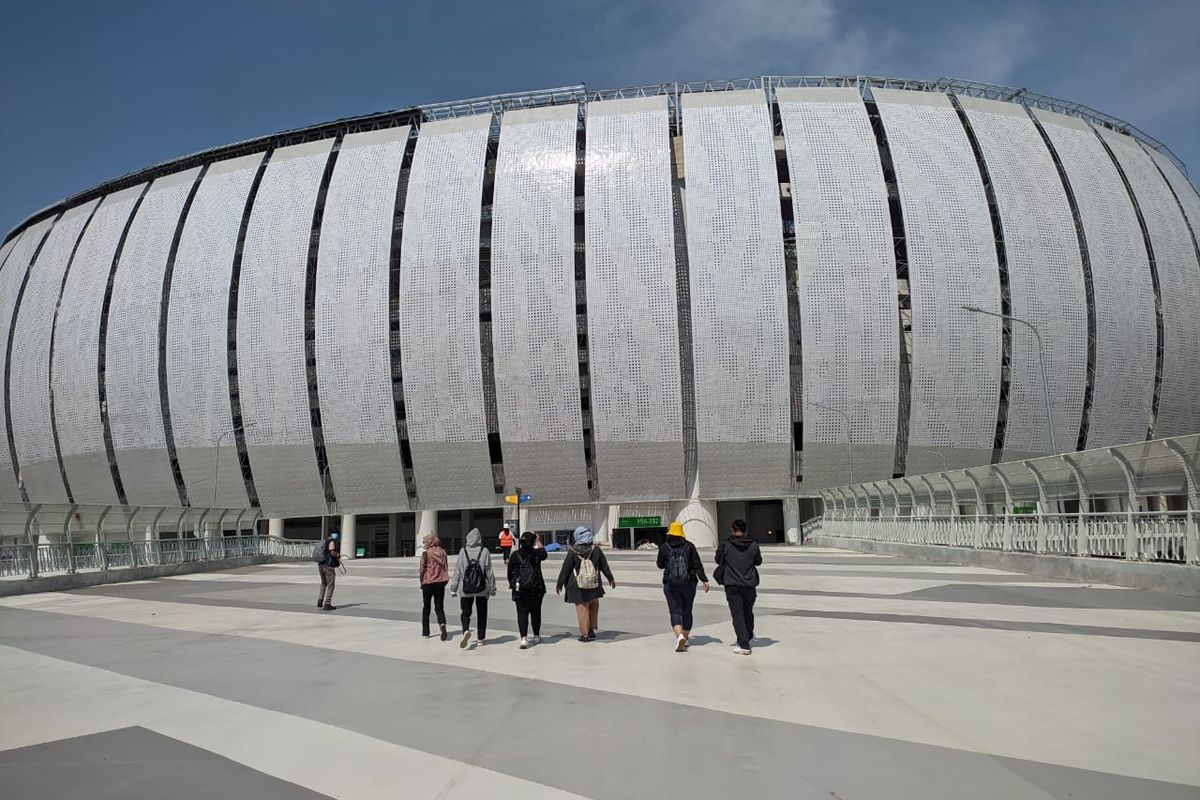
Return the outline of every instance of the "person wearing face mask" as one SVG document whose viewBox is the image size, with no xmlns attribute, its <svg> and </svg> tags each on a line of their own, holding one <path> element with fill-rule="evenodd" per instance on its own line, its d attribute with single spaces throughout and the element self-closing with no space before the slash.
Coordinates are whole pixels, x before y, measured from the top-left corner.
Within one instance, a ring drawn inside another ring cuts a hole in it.
<svg viewBox="0 0 1200 800">
<path fill-rule="evenodd" d="M 317 607 L 324 610 L 337 610 L 332 604 L 332 597 L 334 592 L 337 568 L 340 563 L 340 556 L 338 550 L 339 533 L 333 530 L 326 541 L 325 552 L 325 559 L 318 564 L 321 584 Z"/>
</svg>

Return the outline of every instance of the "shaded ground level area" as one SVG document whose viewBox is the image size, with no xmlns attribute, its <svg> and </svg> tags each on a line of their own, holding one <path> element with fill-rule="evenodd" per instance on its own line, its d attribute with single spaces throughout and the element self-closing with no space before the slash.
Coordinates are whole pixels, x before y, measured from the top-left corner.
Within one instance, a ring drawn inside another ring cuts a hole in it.
<svg viewBox="0 0 1200 800">
<path fill-rule="evenodd" d="M 413 558 L 354 561 L 337 581 L 333 612 L 317 610 L 318 571 L 310 564 L 272 565 L 0 600 L 0 782 L 6 798 L 161 797 L 349 798 L 410 797 L 632 798 L 753 796 L 767 798 L 1200 798 L 1200 600 L 1106 586 L 1047 581 L 1012 573 L 807 547 L 765 549 L 752 656 L 732 654 L 733 634 L 721 589 L 698 595 L 691 648 L 676 654 L 654 553 L 612 553 L 618 586 L 602 602 L 598 641 L 577 642 L 574 608 L 547 596 L 541 642 L 519 650 L 514 606 L 505 588 L 490 602 L 486 644 L 465 647 L 420 636 L 421 597 Z M 450 629 L 458 636 L 458 603 L 446 597 Z M 562 560 L 553 555 L 545 567 L 551 582 Z"/>
</svg>

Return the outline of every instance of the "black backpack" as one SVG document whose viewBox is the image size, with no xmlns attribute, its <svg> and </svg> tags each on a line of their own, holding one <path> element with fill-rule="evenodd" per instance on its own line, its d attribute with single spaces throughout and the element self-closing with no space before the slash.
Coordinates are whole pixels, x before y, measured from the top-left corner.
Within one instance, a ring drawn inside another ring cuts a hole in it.
<svg viewBox="0 0 1200 800">
<path fill-rule="evenodd" d="M 676 547 L 670 547 L 665 572 L 665 579 L 668 584 L 679 585 L 690 583 L 692 579 L 692 571 L 689 564 L 689 554 L 687 545 L 683 545 Z"/>
<path fill-rule="evenodd" d="M 523 593 L 527 595 L 537 594 L 543 587 L 540 573 L 536 561 L 532 561 L 519 553 L 516 557 L 520 559 L 517 570 L 517 579 L 514 588 L 514 594 L 519 596 Z"/>
<path fill-rule="evenodd" d="M 468 563 L 463 576 L 461 591 L 465 595 L 481 595 L 486 593 L 488 588 L 486 577 L 480 563 L 479 559 L 470 559 L 469 552 L 467 556 Z"/>
</svg>

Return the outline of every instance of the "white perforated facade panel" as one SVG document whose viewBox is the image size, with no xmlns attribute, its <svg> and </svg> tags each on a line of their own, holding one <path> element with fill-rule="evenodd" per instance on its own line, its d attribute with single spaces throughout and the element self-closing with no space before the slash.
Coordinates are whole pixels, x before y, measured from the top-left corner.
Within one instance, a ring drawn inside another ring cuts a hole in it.
<svg viewBox="0 0 1200 800">
<path fill-rule="evenodd" d="M 1163 323 L 1163 348 L 1162 379 L 1155 439 L 1200 432 L 1200 279 L 1200 265 L 1190 232 L 1178 202 L 1151 158 L 1131 137 L 1103 128 L 1096 128 L 1111 149 L 1127 179 L 1140 209 L 1153 252 L 1159 283 Z"/>
<path fill-rule="evenodd" d="M 329 139 L 274 150 L 265 171 L 251 212 L 241 262 L 237 320 L 237 350 L 239 393 L 245 441 L 260 505 L 268 516 L 291 516 L 325 513 L 324 493 L 313 441 L 307 379 L 305 343 L 305 290 L 309 248 L 316 200 L 333 141 Z"/>
<path fill-rule="evenodd" d="M 975 133 L 988 170 L 1001 219 L 1007 264 L 1011 314 L 1031 322 L 1041 334 L 1056 443 L 1060 451 L 1073 451 L 1077 441 L 1087 378 L 1088 344 L 1086 290 L 1076 228 L 1066 194 L 1052 158 L 1036 128 L 1023 107 L 1015 104 L 962 97 L 960 101 Z M 1011 372 L 1003 460 L 1015 460 L 1051 453 L 1036 338 L 1027 326 L 1014 322 L 1011 329 Z"/>
<path fill-rule="evenodd" d="M 237 454 L 228 382 L 228 343 L 229 287 L 239 231 L 249 192 L 264 154 L 260 153 L 211 164 L 197 191 L 184 226 L 174 264 L 167 321 L 167 370 L 172 430 L 181 471 L 191 503 L 196 506 L 245 507 L 249 504 Z"/>
<path fill-rule="evenodd" d="M 404 390 L 416 485 L 422 508 L 494 505 L 495 495 L 488 448 L 482 378 L 479 315 L 479 239 L 483 176 L 490 117 L 486 115 L 425 123 L 417 141 L 406 204 L 401 258 L 400 317 Z"/>
<path fill-rule="evenodd" d="M 33 257 L 53 223 L 53 218 L 48 218 L 31 226 L 5 244 L 7 251 L 0 275 L 0 392 L 10 367 L 7 357 L 7 349 L 17 314 L 16 302 Z M 19 503 L 21 499 L 8 442 L 6 410 L 0 397 L 0 502 Z M 13 352 L 17 353 L 17 344 L 13 341 Z"/>
<path fill-rule="evenodd" d="M 684 493 L 681 387 L 668 111 L 666 97 L 589 103 L 588 109 L 585 190 L 585 232 L 592 420 L 599 488 L 602 498 L 683 497 Z"/>
<path fill-rule="evenodd" d="M 685 203 L 691 296 L 698 455 L 698 486 L 704 496 L 776 495 L 792 491 L 792 449 L 788 355 L 788 318 L 778 178 L 775 166 L 770 113 L 762 93 L 754 90 L 682 95 L 686 186 Z"/>
<path fill-rule="evenodd" d="M 389 322 L 389 272 L 397 187 L 409 126 L 352 134 L 344 138 L 326 196 L 319 247 L 315 306 L 316 363 L 323 432 L 329 467 L 340 507 L 359 511 L 393 511 L 409 507 L 396 429 L 391 377 Z"/>
<path fill-rule="evenodd" d="M 1194 239 L 1200 239 L 1200 194 L 1190 181 L 1166 155 L 1151 148 L 1143 146 L 1144 150 L 1150 155 L 1166 178 L 1182 208 Z"/>
<path fill-rule="evenodd" d="M 32 503 L 66 502 L 68 498 L 61 474 L 55 447 L 51 416 L 50 385 L 50 369 L 55 313 L 71 258 L 80 236 L 99 201 L 95 200 L 67 210 L 55 224 L 31 269 L 13 332 L 10 366 L 10 401 L 11 423 L 22 480 Z"/>
<path fill-rule="evenodd" d="M 910 474 L 989 463 L 996 429 L 1002 346 L 1001 320 L 962 309 L 965 304 L 1000 312 L 999 271 L 990 215 L 977 163 L 957 114 L 944 94 L 876 89 L 872 92 L 880 110 L 895 168 L 904 221 L 913 314 L 913 343 L 910 416 L 906 470 Z"/>
<path fill-rule="evenodd" d="M 574 502 L 589 499 L 581 420 L 576 329 L 574 259 L 574 196 L 577 105 L 505 112 L 502 121 L 493 205 L 491 295 L 497 411 L 508 484 L 537 487 L 539 502 Z"/>
<path fill-rule="evenodd" d="M 1143 239 L 1131 201 L 1115 166 L 1090 128 L 1075 118 L 1035 109 L 1068 178 L 1084 231 L 1092 277 L 1096 328 L 1096 350 L 1093 390 L 1086 449 L 1137 442 L 1145 437 L 1151 414 L 1155 371 L 1156 333 L 1153 288 Z"/>
<path fill-rule="evenodd" d="M 115 504 L 119 502 L 105 446 L 99 399 L 99 339 L 103 303 L 118 244 L 144 186 L 141 184 L 104 197 L 80 241 L 65 281 L 56 324 L 54 354 L 51 377 L 55 401 L 55 420 L 63 466 L 75 503 Z"/>
<path fill-rule="evenodd" d="M 803 487 L 805 491 L 843 485 L 851 480 L 845 445 L 848 436 L 853 450 L 855 481 L 891 478 L 894 466 L 898 398 L 899 324 L 895 264 L 887 191 L 872 128 L 856 88 L 777 89 L 777 98 L 785 135 L 795 223 L 805 398 L 821 405 L 804 405 Z M 843 416 L 827 408 L 838 409 L 851 417 L 849 433 Z"/>
<path fill-rule="evenodd" d="M 105 375 L 110 427 L 114 451 L 128 502 L 135 506 L 179 504 L 166 443 L 160 395 L 159 336 L 164 278 L 171 246 L 185 202 L 200 170 L 195 168 L 156 179 L 147 191 L 130 226 L 114 277 L 108 320 Z"/>
</svg>

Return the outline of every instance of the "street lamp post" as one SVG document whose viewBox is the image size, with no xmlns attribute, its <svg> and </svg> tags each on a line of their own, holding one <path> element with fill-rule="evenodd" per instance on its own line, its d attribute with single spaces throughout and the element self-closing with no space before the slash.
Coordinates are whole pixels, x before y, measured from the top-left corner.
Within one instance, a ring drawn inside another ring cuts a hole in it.
<svg viewBox="0 0 1200 800">
<path fill-rule="evenodd" d="M 1039 360 L 1045 407 L 1045 413 L 1050 445 L 1052 453 L 1056 455 L 1060 452 L 1056 443 L 1051 408 L 1051 403 L 1044 357 L 1043 343 L 1038 330 L 1031 322 L 1016 316 L 990 311 L 974 306 L 964 305 L 960 307 L 967 311 L 1009 320 L 1021 323 L 1027 327 L 1033 332 L 1038 346 Z"/>
<path fill-rule="evenodd" d="M 849 415 L 845 412 L 841 410 L 806 398 L 805 402 L 809 405 L 836 413 L 842 416 L 845 421 L 846 427 L 846 443 L 848 463 L 849 479 L 849 484 L 854 486 L 854 479 L 851 440 L 851 421 Z"/>
</svg>

